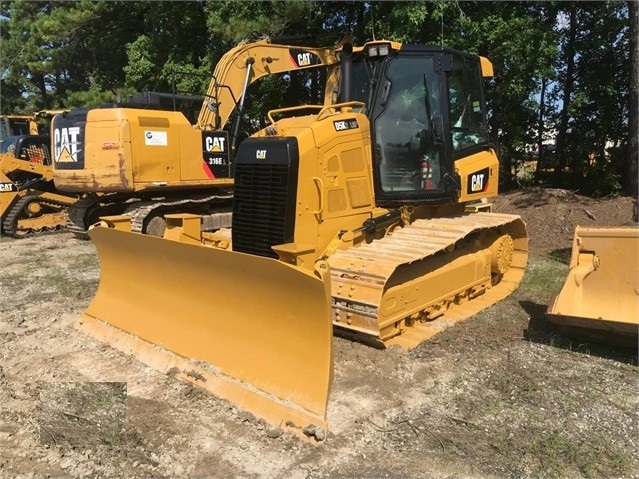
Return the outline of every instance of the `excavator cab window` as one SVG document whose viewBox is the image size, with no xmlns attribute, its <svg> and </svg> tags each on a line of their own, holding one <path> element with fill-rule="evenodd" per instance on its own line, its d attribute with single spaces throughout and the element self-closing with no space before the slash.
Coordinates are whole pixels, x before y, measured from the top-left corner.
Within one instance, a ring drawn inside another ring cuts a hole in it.
<svg viewBox="0 0 639 479">
<path fill-rule="evenodd" d="M 10 136 L 11 136 L 11 129 L 9 119 L 5 116 L 1 116 L 0 119 L 0 142 L 4 141 L 4 140 Z"/>
<path fill-rule="evenodd" d="M 375 81 L 375 73 L 379 64 L 383 61 L 384 56 L 369 57 L 364 52 L 360 52 L 354 56 L 352 61 L 351 82 L 351 90 L 348 98 L 351 101 L 359 101 L 369 105 L 371 104 L 371 95 L 373 92 L 372 86 Z"/>
<path fill-rule="evenodd" d="M 368 65 L 364 56 L 359 54 L 353 61 L 352 68 L 352 76 L 351 89 L 349 97 L 350 100 L 363 102 L 367 104 L 369 103 L 370 88 L 370 76 Z"/>
</svg>

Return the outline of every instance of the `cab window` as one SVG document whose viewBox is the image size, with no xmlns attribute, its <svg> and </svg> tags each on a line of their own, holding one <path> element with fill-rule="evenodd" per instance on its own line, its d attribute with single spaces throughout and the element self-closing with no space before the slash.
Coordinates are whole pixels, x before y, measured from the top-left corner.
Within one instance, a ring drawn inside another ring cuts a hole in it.
<svg viewBox="0 0 639 479">
<path fill-rule="evenodd" d="M 481 89 L 482 79 L 479 61 L 458 56 L 453 56 L 453 67 L 448 76 L 448 93 L 450 109 L 450 128 L 453 151 L 459 151 L 488 142 L 488 135 L 484 105 Z"/>
</svg>

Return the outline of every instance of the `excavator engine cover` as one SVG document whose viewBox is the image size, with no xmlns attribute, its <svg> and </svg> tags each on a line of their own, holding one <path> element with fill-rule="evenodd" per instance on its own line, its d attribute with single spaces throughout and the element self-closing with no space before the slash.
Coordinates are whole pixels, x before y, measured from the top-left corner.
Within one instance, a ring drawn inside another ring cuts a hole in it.
<svg viewBox="0 0 639 479">
<path fill-rule="evenodd" d="M 639 227 L 609 227 L 593 228 L 577 227 L 574 234 L 569 271 L 564 285 L 560 292 L 551 302 L 547 311 L 548 320 L 562 328 L 578 330 L 595 339 L 636 346 L 639 321 L 639 296 L 638 263 Z"/>
</svg>

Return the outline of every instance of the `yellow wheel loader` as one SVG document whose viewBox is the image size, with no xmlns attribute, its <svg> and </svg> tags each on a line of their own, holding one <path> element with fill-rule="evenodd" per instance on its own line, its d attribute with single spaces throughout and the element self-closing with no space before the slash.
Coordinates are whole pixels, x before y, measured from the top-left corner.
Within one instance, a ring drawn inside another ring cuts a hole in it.
<svg viewBox="0 0 639 479">
<path fill-rule="evenodd" d="M 186 214 L 168 215 L 164 238 L 132 232 L 130 218 L 121 214 L 107 217 L 88 231 L 100 255 L 101 279 L 93 301 L 75 324 L 79 329 L 155 367 L 206 388 L 282 428 L 318 439 L 325 437 L 327 425 L 326 408 L 332 381 L 332 331 L 382 348 L 391 345 L 411 348 L 452 324 L 469 317 L 509 295 L 520 284 L 527 260 L 527 232 L 519 216 L 489 213 L 468 205 L 497 195 L 498 160 L 488 135 L 482 77 L 492 76 L 492 66 L 488 59 L 443 47 L 374 41 L 356 49 L 346 43 L 338 52 L 340 64 L 339 93 L 334 104 L 315 106 L 311 115 L 306 105 L 269 112 L 270 125 L 241 143 L 234 158 L 235 180 L 231 228 L 202 233 L 199 216 Z"/>
<path fill-rule="evenodd" d="M 53 174 L 50 152 L 50 138 L 44 135 L 26 134 L 5 138 L 0 145 L 0 232 L 4 235 L 18 237 L 45 232 L 65 229 L 67 221 L 66 209 L 76 201 L 76 197 L 56 191 L 52 180 Z"/>
<path fill-rule="evenodd" d="M 237 140 L 239 123 L 248 86 L 266 75 L 315 68 L 327 68 L 326 92 L 335 91 L 337 72 L 335 48 L 314 48 L 275 44 L 266 37 L 258 40 L 244 42 L 227 52 L 217 64 L 195 126 L 181 112 L 139 108 L 105 107 L 74 110 L 54 117 L 52 127 L 54 158 L 54 183 L 59 190 L 86 196 L 69 210 L 69 228 L 79 237 L 86 238 L 86 229 L 103 215 L 126 214 L 132 217 L 132 230 L 161 236 L 165 226 L 164 215 L 168 213 L 187 212 L 204 214 L 203 228 L 215 230 L 222 226 L 230 226 L 233 169 L 229 158 Z M 226 130 L 228 120 L 235 110 L 235 122 Z"/>
<path fill-rule="evenodd" d="M 637 347 L 639 320 L 639 228 L 635 226 L 590 228 L 578 226 L 575 230 L 569 266 L 569 271 L 561 291 L 551 301 L 547 310 L 547 318 L 565 332 L 577 334 L 598 342 L 606 342 L 626 346 Z"/>
</svg>

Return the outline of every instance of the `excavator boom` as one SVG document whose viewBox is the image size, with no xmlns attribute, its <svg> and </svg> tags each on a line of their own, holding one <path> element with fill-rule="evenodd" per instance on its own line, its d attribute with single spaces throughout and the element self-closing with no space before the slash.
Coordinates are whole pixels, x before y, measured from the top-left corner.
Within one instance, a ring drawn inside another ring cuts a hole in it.
<svg viewBox="0 0 639 479">
<path fill-rule="evenodd" d="M 204 216 L 205 229 L 230 225 L 228 210 L 233 184 L 233 159 L 244 102 L 249 85 L 267 75 L 314 68 L 326 69 L 325 97 L 329 99 L 337 84 L 337 60 L 334 48 L 319 48 L 274 44 L 267 37 L 258 40 L 243 42 L 228 51 L 216 65 L 195 126 L 179 111 L 106 105 L 100 108 L 72 110 L 54 118 L 52 128 L 55 185 L 59 190 L 86 195 L 69 212 L 69 228 L 78 237 L 87 238 L 86 230 L 103 215 L 128 214 L 133 218 L 134 230 L 161 236 L 167 214 L 182 212 L 198 213 Z M 229 120 L 234 112 L 236 117 L 232 125 Z"/>
</svg>

